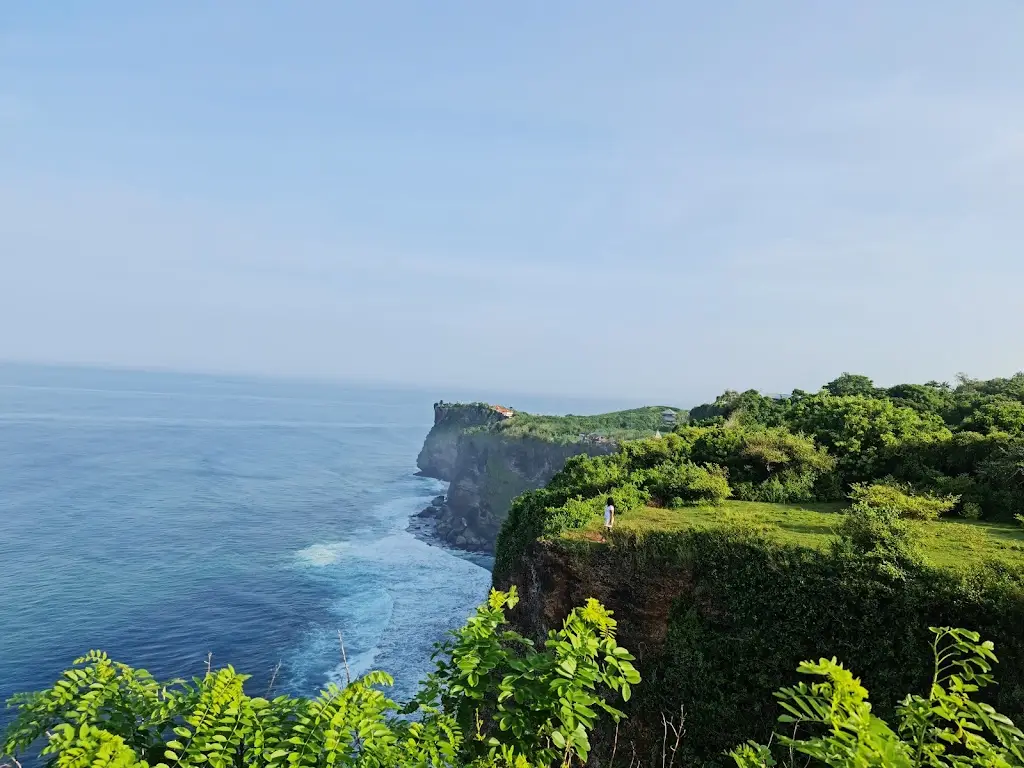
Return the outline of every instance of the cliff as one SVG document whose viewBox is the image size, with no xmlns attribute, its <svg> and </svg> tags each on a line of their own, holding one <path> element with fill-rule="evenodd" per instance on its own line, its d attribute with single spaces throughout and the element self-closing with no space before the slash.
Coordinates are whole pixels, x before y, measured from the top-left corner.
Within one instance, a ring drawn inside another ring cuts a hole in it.
<svg viewBox="0 0 1024 768">
<path fill-rule="evenodd" d="M 609 545 L 593 534 L 532 542 L 514 561 L 511 570 L 495 570 L 495 586 L 503 590 L 516 584 L 522 598 L 510 616 L 516 629 L 540 643 L 574 608 L 594 596 L 613 612 L 618 622 L 617 641 L 636 655 L 643 681 L 635 688 L 617 735 L 618 754 L 635 752 L 641 764 L 659 765 L 663 748 L 663 716 L 677 720 L 683 712 L 685 732 L 676 765 L 720 765 L 722 753 L 747 739 L 768 741 L 780 712 L 771 693 L 796 681 L 799 661 L 836 656 L 863 679 L 877 712 L 887 717 L 906 692 L 927 692 L 932 670 L 929 626 L 967 626 L 994 641 L 1000 661 L 997 671 L 999 682 L 984 698 L 1018 722 L 1024 709 L 1024 641 L 1018 630 L 1024 620 L 1024 577 L 1002 569 L 964 574 L 952 569 L 918 568 L 897 579 L 853 561 L 808 548 L 777 544 L 759 533 L 724 527 L 715 530 L 656 533 L 615 532 Z M 604 766 L 616 736 L 608 725 L 594 734 L 591 765 Z"/>
<path fill-rule="evenodd" d="M 463 433 L 470 429 L 486 427 L 501 421 L 505 417 L 490 406 L 481 403 L 463 404 L 447 404 L 442 401 L 434 404 L 434 423 L 417 458 L 417 465 L 422 475 L 435 478 L 450 483 L 454 475 L 458 456 L 458 443 Z"/>
<path fill-rule="evenodd" d="M 599 455 L 610 453 L 618 447 L 613 441 L 596 437 L 584 437 L 571 440 L 554 441 L 498 428 L 505 422 L 512 423 L 518 416 L 509 416 L 510 411 L 483 404 L 453 404 L 437 403 L 435 408 L 434 424 L 416 461 L 421 474 L 450 483 L 444 503 L 434 504 L 421 514 L 436 519 L 435 533 L 450 546 L 476 551 L 491 552 L 512 499 L 525 491 L 544 486 L 562 467 L 567 459 L 578 454 Z"/>
</svg>

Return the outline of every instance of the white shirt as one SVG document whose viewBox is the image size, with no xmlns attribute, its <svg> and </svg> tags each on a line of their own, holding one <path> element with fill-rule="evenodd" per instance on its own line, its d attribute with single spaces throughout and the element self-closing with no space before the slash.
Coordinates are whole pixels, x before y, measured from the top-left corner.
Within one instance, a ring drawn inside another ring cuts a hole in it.
<svg viewBox="0 0 1024 768">
<path fill-rule="evenodd" d="M 607 505 L 605 508 L 604 517 L 606 525 L 610 525 L 614 511 L 614 505 Z"/>
</svg>

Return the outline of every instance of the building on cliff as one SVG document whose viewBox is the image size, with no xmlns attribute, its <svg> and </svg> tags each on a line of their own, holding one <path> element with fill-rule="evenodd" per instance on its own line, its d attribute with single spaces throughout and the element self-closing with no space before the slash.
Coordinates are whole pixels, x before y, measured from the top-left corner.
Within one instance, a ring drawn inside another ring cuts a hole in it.
<svg viewBox="0 0 1024 768">
<path fill-rule="evenodd" d="M 491 408 L 504 419 L 509 419 L 513 417 L 516 413 L 511 409 L 503 406 L 497 405 L 492 405 Z"/>
</svg>

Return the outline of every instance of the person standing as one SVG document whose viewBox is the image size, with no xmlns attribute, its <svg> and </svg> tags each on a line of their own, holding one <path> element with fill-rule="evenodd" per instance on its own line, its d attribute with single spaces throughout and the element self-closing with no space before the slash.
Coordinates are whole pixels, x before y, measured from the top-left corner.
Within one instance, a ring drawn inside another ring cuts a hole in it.
<svg viewBox="0 0 1024 768">
<path fill-rule="evenodd" d="M 614 524 L 615 510 L 613 499 L 608 497 L 604 512 L 604 525 L 606 534 L 610 533 Z"/>
</svg>

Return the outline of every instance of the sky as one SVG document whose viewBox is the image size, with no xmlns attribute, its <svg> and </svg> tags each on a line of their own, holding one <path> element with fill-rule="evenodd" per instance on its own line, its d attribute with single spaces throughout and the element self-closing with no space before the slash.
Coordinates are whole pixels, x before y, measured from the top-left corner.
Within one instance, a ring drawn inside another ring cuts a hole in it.
<svg viewBox="0 0 1024 768">
<path fill-rule="evenodd" d="M 880 383 L 1009 375 L 1024 368 L 1024 7 L 1018 0 L 860 0 L 856 3 L 551 0 L 345 3 L 232 0 L 14 2 L 0 3 L 0 359 L 338 379 L 450 388 L 619 397 L 690 405 L 728 389 L 812 390 L 844 371 L 864 372 Z"/>
</svg>

